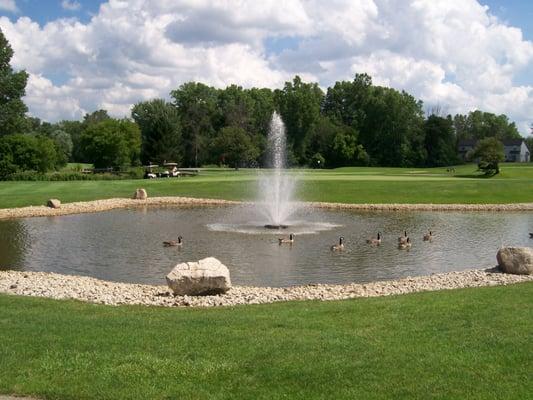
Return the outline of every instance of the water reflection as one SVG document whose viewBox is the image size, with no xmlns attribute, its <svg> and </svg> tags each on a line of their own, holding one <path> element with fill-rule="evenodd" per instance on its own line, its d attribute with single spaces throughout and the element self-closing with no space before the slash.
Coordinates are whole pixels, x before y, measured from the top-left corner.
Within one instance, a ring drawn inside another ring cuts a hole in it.
<svg viewBox="0 0 533 400">
<path fill-rule="evenodd" d="M 25 263 L 25 252 L 26 248 L 30 243 L 29 236 L 25 224 L 19 220 L 10 220 L 8 221 L 1 222 L 0 227 L 0 269 L 7 269 L 20 270 Z"/>
<path fill-rule="evenodd" d="M 362 282 L 473 268 L 494 266 L 496 250 L 503 244 L 525 246 L 532 245 L 528 233 L 533 225 L 533 213 L 381 212 L 318 211 L 299 217 L 317 223 L 327 223 L 329 229 L 312 234 L 298 233 L 293 246 L 279 246 L 276 233 L 267 232 L 250 235 L 233 231 L 212 231 L 213 223 L 225 224 L 235 216 L 246 216 L 246 210 L 240 207 L 230 208 L 174 208 L 131 210 L 117 210 L 103 213 L 27 219 L 12 221 L 0 221 L 0 268 L 48 271 L 92 276 L 117 281 L 163 284 L 165 275 L 176 263 L 214 256 L 230 267 L 233 283 L 244 285 L 283 286 L 311 283 L 327 283 Z M 413 243 L 410 251 L 398 250 L 397 239 L 406 230 Z M 163 248 L 163 240 L 176 240 L 178 235 L 184 236 L 183 248 Z M 364 239 L 376 235 L 379 230 L 383 235 L 382 245 L 378 247 L 367 246 Z M 345 237 L 345 252 L 330 252 L 330 246 L 338 241 L 339 236 Z M 434 242 L 423 242 L 422 237 L 430 228 L 435 236 Z"/>
</svg>

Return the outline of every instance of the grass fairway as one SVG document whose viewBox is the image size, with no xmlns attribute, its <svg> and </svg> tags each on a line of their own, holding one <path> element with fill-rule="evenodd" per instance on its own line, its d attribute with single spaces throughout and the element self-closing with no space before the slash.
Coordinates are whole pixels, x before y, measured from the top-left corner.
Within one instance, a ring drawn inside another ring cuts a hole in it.
<svg viewBox="0 0 533 400">
<path fill-rule="evenodd" d="M 457 167 L 454 175 L 448 173 L 445 168 L 416 169 L 400 168 L 343 168 L 332 170 L 298 170 L 290 172 L 300 178 L 298 198 L 309 201 L 356 203 L 512 203 L 533 201 L 533 164 L 503 164 L 501 174 L 491 178 L 484 178 L 475 173 L 476 167 L 472 165 Z M 150 196 L 183 196 L 240 200 L 252 200 L 255 195 L 255 187 L 258 174 L 255 170 L 204 170 L 199 176 L 179 179 L 94 181 L 44 182 L 0 182 L 0 208 L 20 207 L 30 205 L 42 205 L 50 198 L 58 198 L 64 202 L 82 201 L 118 197 L 130 197 L 136 187 L 146 187 Z"/>
<path fill-rule="evenodd" d="M 30 395 L 51 399 L 352 399 L 414 398 L 423 399 L 525 399 L 531 396 L 533 311 L 533 282 L 509 286 L 458 290 L 336 302 L 299 302 L 217 309 L 170 309 L 142 307 L 113 307 L 43 299 L 0 295 L 0 392 Z"/>
</svg>

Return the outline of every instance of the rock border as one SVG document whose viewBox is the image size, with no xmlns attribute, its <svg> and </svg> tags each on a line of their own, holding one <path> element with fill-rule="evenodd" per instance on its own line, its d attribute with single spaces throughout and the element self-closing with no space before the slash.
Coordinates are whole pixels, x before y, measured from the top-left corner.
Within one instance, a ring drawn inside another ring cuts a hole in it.
<svg viewBox="0 0 533 400">
<path fill-rule="evenodd" d="M 261 304 L 288 301 L 319 300 L 324 301 L 349 299 L 353 298 L 397 295 L 417 292 L 504 285 L 533 281 L 533 275 L 513 275 L 500 272 L 498 268 L 478 269 L 436 274 L 427 276 L 409 277 L 396 280 L 367 283 L 354 283 L 342 285 L 322 284 L 315 284 L 282 288 L 235 286 L 225 294 L 208 296 L 174 296 L 167 286 L 148 285 L 110 282 L 88 277 L 44 272 L 10 271 L 0 271 L 0 293 L 15 295 L 43 297 L 55 299 L 71 299 L 114 306 L 123 305 L 134 305 L 176 307 L 198 307 L 231 306 L 251 304 Z"/>
<path fill-rule="evenodd" d="M 173 206 L 213 206 L 246 205 L 252 204 L 251 202 L 185 197 L 155 197 L 144 200 L 139 200 L 120 198 L 116 198 L 83 202 L 63 203 L 60 208 L 55 209 L 44 206 L 29 206 L 25 207 L 0 209 L 0 220 L 33 217 L 45 217 L 107 211 L 115 209 L 136 207 Z M 491 204 L 365 204 L 316 202 L 315 202 L 303 202 L 306 206 L 325 209 L 340 209 L 370 211 L 475 211 L 495 212 L 516 211 L 533 211 L 533 203 Z"/>
</svg>

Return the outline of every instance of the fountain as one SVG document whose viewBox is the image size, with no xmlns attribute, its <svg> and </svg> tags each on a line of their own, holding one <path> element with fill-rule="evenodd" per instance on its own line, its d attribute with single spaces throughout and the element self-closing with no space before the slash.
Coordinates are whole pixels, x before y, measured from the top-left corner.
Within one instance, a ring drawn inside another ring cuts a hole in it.
<svg viewBox="0 0 533 400">
<path fill-rule="evenodd" d="M 290 173 L 285 170 L 286 162 L 286 140 L 284 124 L 279 114 L 275 111 L 271 118 L 268 136 L 268 159 L 266 165 L 269 169 L 261 172 L 258 178 L 257 200 L 251 205 L 240 206 L 234 209 L 225 216 L 224 220 L 211 223 L 207 225 L 209 230 L 220 232 L 261 235 L 266 234 L 280 234 L 289 227 L 294 234 L 312 234 L 333 229 L 340 225 L 323 221 L 320 213 L 304 206 L 304 204 L 295 200 L 294 196 L 297 182 L 297 178 L 294 173 Z"/>
<path fill-rule="evenodd" d="M 259 198 L 256 204 L 260 213 L 267 223 L 263 226 L 268 229 L 286 229 L 288 226 L 289 217 L 299 209 L 298 204 L 292 199 L 296 184 L 295 178 L 283 171 L 286 164 L 286 143 L 285 126 L 279 114 L 274 112 L 271 119 L 268 136 L 268 155 L 269 159 L 266 165 L 273 170 L 259 178 Z"/>
</svg>

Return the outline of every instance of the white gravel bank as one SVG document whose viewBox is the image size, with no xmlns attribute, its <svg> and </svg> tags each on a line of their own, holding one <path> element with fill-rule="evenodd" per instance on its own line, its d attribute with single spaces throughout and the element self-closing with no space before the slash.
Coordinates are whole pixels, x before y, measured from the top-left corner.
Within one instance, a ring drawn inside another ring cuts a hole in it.
<svg viewBox="0 0 533 400">
<path fill-rule="evenodd" d="M 84 202 L 64 203 L 57 209 L 41 206 L 32 206 L 17 208 L 0 209 L 0 220 L 5 219 L 32 217 L 43 217 L 98 212 L 121 208 L 151 206 L 218 206 L 244 204 L 252 204 L 248 202 L 244 202 L 215 199 L 207 199 L 183 197 L 153 197 L 145 200 L 138 200 L 117 198 Z M 358 204 L 315 202 L 308 202 L 303 204 L 313 207 L 328 209 L 344 209 L 374 211 L 500 211 L 533 211 L 533 203 L 497 204 Z"/>
<path fill-rule="evenodd" d="M 109 282 L 87 277 L 64 275 L 54 273 L 38 272 L 0 271 L 0 293 L 51 298 L 56 299 L 72 299 L 110 305 L 150 305 L 171 307 L 180 306 L 208 307 L 213 306 L 230 306 L 244 304 L 257 304 L 296 300 L 336 300 L 360 297 L 384 296 L 426 291 L 511 284 L 520 282 L 533 281 L 533 275 L 514 275 L 501 273 L 496 269 L 488 269 L 445 273 L 418 277 L 411 277 L 398 280 L 358 284 L 335 285 L 321 284 L 281 288 L 236 286 L 224 295 L 195 297 L 191 296 L 174 296 L 166 286 L 158 286 Z"/>
</svg>

